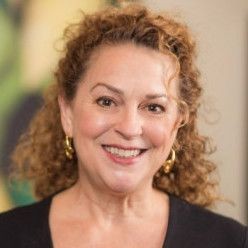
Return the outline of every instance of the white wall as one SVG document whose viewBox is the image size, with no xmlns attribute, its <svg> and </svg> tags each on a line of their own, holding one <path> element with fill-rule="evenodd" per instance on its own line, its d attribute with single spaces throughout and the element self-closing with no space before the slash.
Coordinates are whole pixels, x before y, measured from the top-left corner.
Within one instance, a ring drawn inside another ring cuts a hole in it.
<svg viewBox="0 0 248 248">
<path fill-rule="evenodd" d="M 210 0 L 206 1 L 202 0 L 144 0 L 143 2 L 148 6 L 157 10 L 161 10 L 172 11 L 180 14 L 182 18 L 190 26 L 198 41 L 198 48 L 199 54 L 198 65 L 202 73 L 202 80 L 205 90 L 204 97 L 204 101 L 210 105 L 213 105 L 216 110 L 210 113 L 209 120 L 214 121 L 219 120 L 214 124 L 207 124 L 202 116 L 207 114 L 202 110 L 200 125 L 202 132 L 212 136 L 217 147 L 217 151 L 213 158 L 217 163 L 219 168 L 220 188 L 223 195 L 234 202 L 235 206 L 225 203 L 219 203 L 217 211 L 234 218 L 244 223 L 247 223 L 246 206 L 248 193 L 246 189 L 248 172 L 247 165 L 247 124 L 248 86 L 247 88 L 248 78 L 247 67 L 248 57 L 248 48 L 247 44 L 248 38 L 248 1 L 244 0 Z"/>
</svg>

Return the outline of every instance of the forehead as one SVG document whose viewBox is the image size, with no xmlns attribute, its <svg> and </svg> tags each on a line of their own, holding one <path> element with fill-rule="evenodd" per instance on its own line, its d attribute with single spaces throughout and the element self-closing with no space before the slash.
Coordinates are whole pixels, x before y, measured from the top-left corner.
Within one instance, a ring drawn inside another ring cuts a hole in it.
<svg viewBox="0 0 248 248">
<path fill-rule="evenodd" d="M 130 43 L 124 43 L 126 44 L 102 45 L 94 50 L 89 60 L 88 67 L 82 81 L 89 82 L 93 82 L 105 80 L 112 84 L 136 85 L 142 87 L 148 87 L 152 90 L 152 87 L 158 87 L 159 83 L 164 88 L 168 87 L 173 77 L 175 80 L 176 65 L 172 58 L 168 55 L 146 47 L 137 45 Z"/>
</svg>

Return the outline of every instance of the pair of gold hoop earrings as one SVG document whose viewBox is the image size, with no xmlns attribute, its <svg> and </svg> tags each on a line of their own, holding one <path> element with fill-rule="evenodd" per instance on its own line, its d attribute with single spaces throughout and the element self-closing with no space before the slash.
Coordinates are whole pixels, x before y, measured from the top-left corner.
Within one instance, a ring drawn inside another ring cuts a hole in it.
<svg viewBox="0 0 248 248">
<path fill-rule="evenodd" d="M 64 149 L 66 157 L 70 160 L 74 159 L 73 158 L 74 153 L 75 153 L 72 142 L 72 138 L 71 138 L 68 136 L 65 137 L 64 145 Z M 163 170 L 165 174 L 169 174 L 171 171 L 175 162 L 176 157 L 174 149 L 171 149 L 171 158 L 165 161 L 164 165 L 163 166 Z"/>
</svg>

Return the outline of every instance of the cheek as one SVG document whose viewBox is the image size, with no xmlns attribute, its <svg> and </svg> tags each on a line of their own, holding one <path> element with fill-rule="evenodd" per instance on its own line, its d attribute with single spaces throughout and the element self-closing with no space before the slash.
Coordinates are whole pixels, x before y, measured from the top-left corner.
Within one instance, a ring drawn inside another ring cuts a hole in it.
<svg viewBox="0 0 248 248">
<path fill-rule="evenodd" d="M 154 147 L 160 148 L 165 150 L 165 151 L 169 150 L 173 143 L 175 138 L 175 132 L 173 124 L 174 123 L 154 122 L 152 123 L 151 123 L 147 126 L 146 131 L 147 136 L 150 138 L 150 141 Z"/>
<path fill-rule="evenodd" d="M 106 116 L 98 114 L 93 111 L 83 111 L 78 115 L 74 115 L 78 117 L 74 120 L 73 127 L 73 132 L 74 136 L 78 135 L 87 137 L 92 138 L 96 138 L 106 131 L 109 127 L 111 125 L 108 119 Z"/>
</svg>

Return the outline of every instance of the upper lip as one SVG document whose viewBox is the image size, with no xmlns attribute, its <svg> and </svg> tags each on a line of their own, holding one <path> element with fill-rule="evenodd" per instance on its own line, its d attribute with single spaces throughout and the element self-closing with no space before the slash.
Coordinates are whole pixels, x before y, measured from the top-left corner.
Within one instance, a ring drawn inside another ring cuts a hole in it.
<svg viewBox="0 0 248 248">
<path fill-rule="evenodd" d="M 147 148 L 143 148 L 135 146 L 125 146 L 117 144 L 103 144 L 103 146 L 114 147 L 119 149 L 128 150 L 147 150 Z"/>
</svg>

